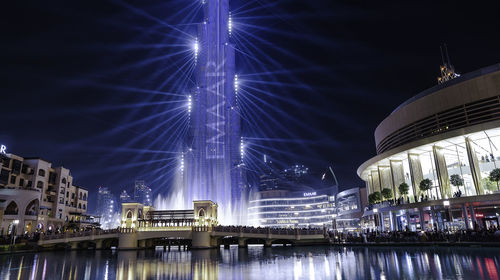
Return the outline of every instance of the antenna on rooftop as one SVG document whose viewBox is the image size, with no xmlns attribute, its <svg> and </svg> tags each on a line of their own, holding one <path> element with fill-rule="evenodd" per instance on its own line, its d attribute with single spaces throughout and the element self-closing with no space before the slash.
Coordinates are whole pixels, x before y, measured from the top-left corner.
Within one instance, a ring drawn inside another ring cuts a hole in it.
<svg viewBox="0 0 500 280">
<path fill-rule="evenodd" d="M 437 78 L 438 82 L 438 84 L 442 84 L 448 81 L 458 77 L 461 76 L 457 73 L 456 73 L 454 68 L 449 57 L 448 49 L 446 44 L 444 44 L 444 54 L 443 51 L 443 46 L 440 46 L 440 49 L 442 61 L 442 65 L 440 66 L 441 76 Z M 446 57 L 446 62 L 445 59 L 445 55 Z"/>
</svg>

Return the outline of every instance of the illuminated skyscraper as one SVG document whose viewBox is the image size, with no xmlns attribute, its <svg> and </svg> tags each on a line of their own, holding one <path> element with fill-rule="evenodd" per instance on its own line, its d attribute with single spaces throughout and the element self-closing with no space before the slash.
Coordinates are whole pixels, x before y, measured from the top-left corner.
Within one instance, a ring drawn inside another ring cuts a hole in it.
<svg viewBox="0 0 500 280">
<path fill-rule="evenodd" d="M 184 197 L 186 205 L 191 205 L 193 200 L 209 199 L 219 204 L 222 223 L 244 223 L 239 210 L 244 208 L 246 204 L 242 200 L 242 191 L 245 185 L 244 180 L 245 175 L 242 166 L 242 157 L 240 125 L 240 113 L 236 97 L 235 68 L 235 53 L 234 46 L 229 39 L 229 0 L 205 0 L 204 5 L 204 16 L 203 21 L 198 28 L 198 37 L 195 42 L 196 61 L 197 65 L 196 77 L 197 87 L 190 98 L 190 133 L 187 141 L 184 159 L 186 164 Z"/>
<path fill-rule="evenodd" d="M 134 201 L 142 204 L 146 206 L 151 206 L 152 204 L 152 200 L 151 189 L 146 185 L 145 181 L 141 180 L 137 180 L 135 181 L 134 190 Z"/>
</svg>

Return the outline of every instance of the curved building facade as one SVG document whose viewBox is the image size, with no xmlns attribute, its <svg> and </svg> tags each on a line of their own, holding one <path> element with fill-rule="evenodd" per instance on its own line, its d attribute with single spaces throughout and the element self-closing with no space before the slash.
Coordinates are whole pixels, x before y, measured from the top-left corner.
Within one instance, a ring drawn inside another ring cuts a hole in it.
<svg viewBox="0 0 500 280">
<path fill-rule="evenodd" d="M 254 225 L 270 227 L 317 227 L 321 226 L 332 227 L 333 219 L 335 215 L 335 197 L 331 190 L 315 191 L 297 192 L 275 189 L 277 190 L 268 190 L 259 192 L 254 198 L 249 201 L 249 218 L 250 224 Z"/>
<path fill-rule="evenodd" d="M 393 193 L 392 207 L 384 207 L 390 202 L 380 204 L 379 210 L 387 209 L 391 228 L 395 228 L 402 223 L 408 225 L 414 212 L 409 215 L 398 213 L 402 218 L 396 221 L 393 216 L 397 212 L 390 209 L 405 210 L 417 206 L 418 225 L 414 228 L 422 228 L 450 226 L 458 221 L 465 227 L 470 227 L 477 223 L 483 226 L 494 224 L 498 225 L 498 216 L 494 208 L 500 199 L 499 185 L 489 178 L 490 172 L 500 167 L 500 63 L 467 74 L 429 89 L 415 96 L 401 105 L 379 124 L 375 132 L 377 155 L 361 165 L 358 170 L 358 175 L 365 181 L 368 195 L 388 189 Z M 432 183 L 429 190 L 420 188 L 420 184 L 426 178 Z M 399 186 L 405 182 L 409 187 L 408 194 L 400 194 Z M 385 227 L 384 221 L 380 220 L 380 226 Z M 480 211 L 480 215 L 475 215 L 475 210 Z"/>
</svg>

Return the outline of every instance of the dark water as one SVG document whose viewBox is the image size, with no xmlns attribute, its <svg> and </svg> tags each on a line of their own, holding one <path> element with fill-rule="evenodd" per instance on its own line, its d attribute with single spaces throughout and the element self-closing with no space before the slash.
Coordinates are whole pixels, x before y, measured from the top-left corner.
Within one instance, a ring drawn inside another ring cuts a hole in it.
<svg viewBox="0 0 500 280">
<path fill-rule="evenodd" d="M 304 247 L 277 247 L 267 248 L 250 246 L 247 250 L 234 247 L 229 249 L 194 251 L 119 251 L 65 251 L 30 254 L 0 255 L 0 279 L 260 279 L 419 279 L 499 279 L 500 263 L 500 249 L 492 248 L 439 248 L 427 247 L 405 248 L 382 248 L 378 247 L 362 248 Z"/>
</svg>

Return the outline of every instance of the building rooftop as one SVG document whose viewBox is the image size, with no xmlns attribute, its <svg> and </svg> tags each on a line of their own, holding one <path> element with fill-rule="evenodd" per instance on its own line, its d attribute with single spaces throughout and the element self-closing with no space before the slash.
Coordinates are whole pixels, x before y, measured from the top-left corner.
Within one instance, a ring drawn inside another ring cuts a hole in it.
<svg viewBox="0 0 500 280">
<path fill-rule="evenodd" d="M 498 63 L 493 65 L 482 68 L 465 74 L 463 74 L 459 77 L 453 79 L 444 83 L 436 85 L 430 88 L 419 93 L 406 101 L 397 107 L 391 114 L 395 113 L 395 112 L 409 104 L 425 96 L 429 95 L 442 89 L 451 86 L 464 82 L 471 79 L 491 73 L 498 71 L 500 71 L 500 63 Z"/>
</svg>

